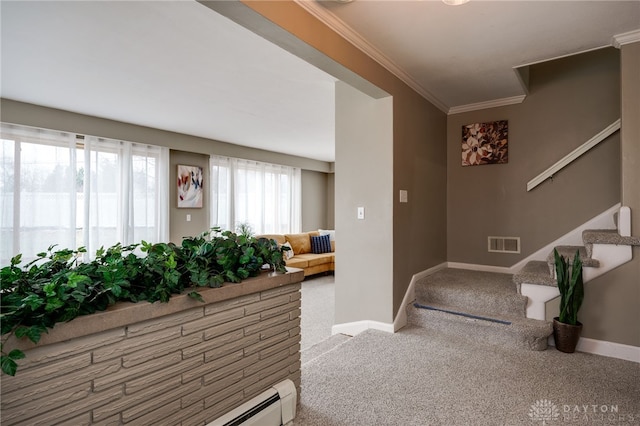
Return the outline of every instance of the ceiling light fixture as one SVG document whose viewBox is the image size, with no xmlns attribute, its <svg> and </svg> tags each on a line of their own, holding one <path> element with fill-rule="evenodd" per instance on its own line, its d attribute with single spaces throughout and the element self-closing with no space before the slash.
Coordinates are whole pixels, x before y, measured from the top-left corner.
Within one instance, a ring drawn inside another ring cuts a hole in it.
<svg viewBox="0 0 640 426">
<path fill-rule="evenodd" d="M 455 6 L 461 5 L 466 3 L 470 1 L 471 0 L 442 0 L 446 5 Z"/>
</svg>

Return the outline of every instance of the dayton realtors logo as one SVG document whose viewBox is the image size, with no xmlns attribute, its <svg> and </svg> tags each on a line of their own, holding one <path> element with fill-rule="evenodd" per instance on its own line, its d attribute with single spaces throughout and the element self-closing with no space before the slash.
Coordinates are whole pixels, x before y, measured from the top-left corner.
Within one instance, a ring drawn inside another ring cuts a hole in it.
<svg viewBox="0 0 640 426">
<path fill-rule="evenodd" d="M 597 405 L 593 404 L 585 405 L 557 405 L 549 400 L 544 399 L 537 401 L 531 405 L 528 415 L 532 422 L 541 422 L 542 425 L 547 425 L 551 422 L 559 421 L 565 423 L 573 423 L 586 424 L 594 422 L 612 424 L 618 423 L 623 424 L 631 424 L 640 420 L 640 415 L 626 414 L 621 414 L 618 405 Z"/>
<path fill-rule="evenodd" d="M 542 425 L 547 425 L 549 422 L 557 420 L 560 416 L 560 411 L 557 406 L 550 401 L 545 399 L 546 400 L 539 400 L 532 404 L 528 414 L 532 421 L 538 422 L 542 421 Z"/>
</svg>

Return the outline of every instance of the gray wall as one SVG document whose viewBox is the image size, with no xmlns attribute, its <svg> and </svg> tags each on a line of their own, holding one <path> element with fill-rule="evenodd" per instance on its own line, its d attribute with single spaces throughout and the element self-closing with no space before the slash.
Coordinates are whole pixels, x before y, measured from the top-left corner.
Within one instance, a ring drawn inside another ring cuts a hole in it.
<svg viewBox="0 0 640 426">
<path fill-rule="evenodd" d="M 208 184 L 209 180 L 208 159 L 210 155 L 223 155 L 303 168 L 302 189 L 306 202 L 302 207 L 302 225 L 308 224 L 314 229 L 328 227 L 327 216 L 329 205 L 327 198 L 329 191 L 326 183 L 321 183 L 333 169 L 333 165 L 325 162 L 262 150 L 254 149 L 217 141 L 104 119 L 5 99 L 0 99 L 0 120 L 5 122 L 124 140 L 163 146 L 171 148 L 170 161 L 170 240 L 179 243 L 184 235 L 195 235 L 209 229 L 209 196 L 206 189 L 203 209 L 178 209 L 173 183 L 176 182 L 176 164 L 198 165 L 204 168 L 205 187 L 210 188 Z M 191 214 L 191 222 L 186 221 L 186 213 Z"/>
<path fill-rule="evenodd" d="M 402 308 L 401 304 L 413 275 L 446 261 L 447 233 L 447 200 L 446 115 L 440 111 L 410 89 L 399 87 L 394 94 L 394 188 L 393 192 L 394 214 L 393 220 L 394 238 L 394 291 L 393 295 L 394 315 Z M 399 203 L 399 190 L 408 190 L 408 203 Z"/>
<path fill-rule="evenodd" d="M 503 266 L 510 266 L 535 251 L 620 201 L 620 134 L 615 134 L 557 174 L 552 181 L 548 181 L 529 192 L 525 191 L 527 182 L 620 117 L 620 77 L 619 50 L 609 48 L 532 66 L 530 70 L 530 94 L 522 104 L 453 115 L 449 117 L 447 131 L 448 151 L 448 261 Z M 461 129 L 463 125 L 494 120 L 509 120 L 509 164 L 461 167 Z M 513 236 L 521 238 L 522 251 L 520 255 L 491 253 L 487 251 L 487 236 Z"/>
<path fill-rule="evenodd" d="M 335 319 L 337 324 L 360 321 L 364 319 L 389 323 L 393 322 L 392 299 L 393 290 L 392 283 L 393 230 L 390 225 L 393 217 L 392 188 L 393 175 L 392 164 L 393 137 L 392 124 L 392 101 L 390 97 L 385 99 L 374 99 L 362 93 L 345 83 L 337 82 L 336 87 L 336 160 L 335 182 L 336 224 L 336 258 Z M 365 219 L 357 219 L 357 207 L 364 207 Z"/>
<path fill-rule="evenodd" d="M 191 153 L 182 151 L 170 150 L 170 157 L 170 241 L 180 245 L 183 237 L 194 236 L 199 234 L 209 229 L 210 225 L 209 218 L 210 200 L 209 191 L 210 187 L 209 156 L 202 154 Z M 177 181 L 177 165 L 183 165 L 198 166 L 203 168 L 203 186 L 205 193 L 202 208 L 177 208 L 177 192 L 174 188 Z M 191 221 L 187 221 L 187 215 L 191 215 Z"/>
<path fill-rule="evenodd" d="M 327 197 L 319 194 L 328 194 L 328 173 L 303 170 L 301 175 L 303 191 L 301 195 L 302 209 L 302 221 L 301 223 L 302 231 L 309 231 L 328 228 L 327 221 Z"/>
<path fill-rule="evenodd" d="M 335 174 L 330 172 L 327 176 L 327 203 L 327 226 L 326 224 L 327 229 L 335 229 Z"/>
<path fill-rule="evenodd" d="M 583 337 L 636 346 L 640 346 L 640 259 L 640 247 L 636 246 L 633 250 L 633 260 L 610 272 L 586 284 L 585 291 L 585 299 L 578 318 L 583 324 Z M 630 207 L 632 212 L 632 235 L 640 236 L 640 77 L 640 42 L 621 47 L 621 80 L 622 98 L 621 161 L 622 204 Z"/>
</svg>

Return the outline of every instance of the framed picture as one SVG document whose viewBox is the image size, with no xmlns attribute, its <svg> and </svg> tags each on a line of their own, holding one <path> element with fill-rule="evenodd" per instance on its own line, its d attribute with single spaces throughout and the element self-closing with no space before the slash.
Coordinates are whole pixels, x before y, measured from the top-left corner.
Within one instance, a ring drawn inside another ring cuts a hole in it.
<svg viewBox="0 0 640 426">
<path fill-rule="evenodd" d="M 203 169 L 197 166 L 179 165 L 177 167 L 177 208 L 203 208 Z"/>
<path fill-rule="evenodd" d="M 508 162 L 508 120 L 497 121 L 484 123 L 475 123 L 462 126 L 462 166 L 467 166 L 487 164 L 500 164 Z"/>
</svg>

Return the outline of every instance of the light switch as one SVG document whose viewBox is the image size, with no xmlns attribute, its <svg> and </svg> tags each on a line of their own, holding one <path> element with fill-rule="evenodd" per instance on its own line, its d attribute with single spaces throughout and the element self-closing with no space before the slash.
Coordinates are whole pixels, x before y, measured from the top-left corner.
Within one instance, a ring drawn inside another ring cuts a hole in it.
<svg viewBox="0 0 640 426">
<path fill-rule="evenodd" d="M 399 193 L 399 199 L 400 203 L 408 203 L 408 191 L 406 190 L 400 190 Z"/>
<path fill-rule="evenodd" d="M 361 219 L 361 220 L 365 218 L 365 212 L 364 207 L 358 207 L 357 210 L 357 219 Z"/>
<path fill-rule="evenodd" d="M 191 214 L 187 214 L 186 217 L 186 221 L 189 222 L 191 221 Z"/>
</svg>

